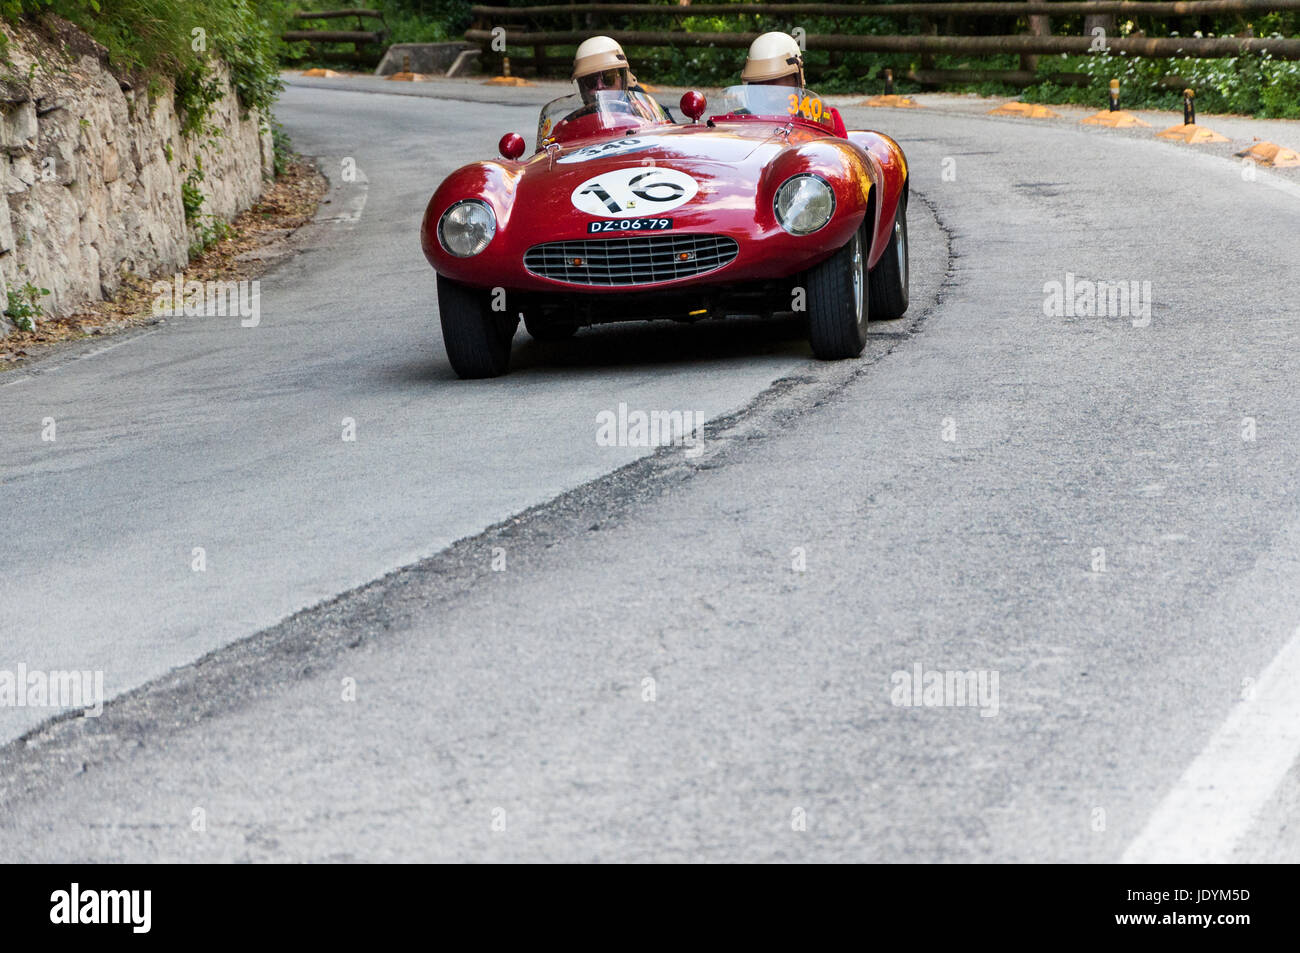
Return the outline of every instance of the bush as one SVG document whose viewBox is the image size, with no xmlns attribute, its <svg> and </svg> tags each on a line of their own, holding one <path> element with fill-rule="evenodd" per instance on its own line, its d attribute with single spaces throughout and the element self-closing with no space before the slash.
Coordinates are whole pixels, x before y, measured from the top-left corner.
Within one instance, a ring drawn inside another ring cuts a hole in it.
<svg viewBox="0 0 1300 953">
<path fill-rule="evenodd" d="M 1127 108 L 1179 109 L 1182 101 L 1181 88 L 1172 88 L 1161 81 L 1174 76 L 1196 91 L 1197 109 L 1209 113 L 1241 113 L 1267 118 L 1300 118 L 1300 62 L 1277 60 L 1265 54 L 1219 59 L 1166 59 L 1104 54 L 1055 59 L 1052 66 L 1044 70 L 1044 82 L 1025 91 L 1024 101 L 1105 105 L 1108 83 L 1112 77 L 1121 81 L 1122 105 Z M 1056 70 L 1083 73 L 1092 78 L 1088 86 L 1075 88 L 1058 86 L 1050 81 L 1051 72 Z"/>
<path fill-rule="evenodd" d="M 192 131 L 197 128 L 207 107 L 221 92 L 210 83 L 208 57 L 212 54 L 230 64 L 233 83 L 243 108 L 268 112 L 279 90 L 277 57 L 289 0 L 0 0 L 0 13 L 11 20 L 48 11 L 75 23 L 107 48 L 113 69 L 143 78 L 165 77 L 177 84 L 178 106 L 198 116 L 187 121 Z"/>
</svg>

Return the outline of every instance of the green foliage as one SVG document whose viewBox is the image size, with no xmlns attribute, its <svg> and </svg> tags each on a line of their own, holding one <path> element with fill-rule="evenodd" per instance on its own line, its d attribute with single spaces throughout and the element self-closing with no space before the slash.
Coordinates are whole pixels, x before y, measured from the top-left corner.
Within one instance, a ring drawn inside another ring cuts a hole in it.
<svg viewBox="0 0 1300 953">
<path fill-rule="evenodd" d="M 471 23 L 470 0 L 369 0 L 357 6 L 378 10 L 388 31 L 387 43 L 426 42 L 440 42 L 459 39 Z M 297 29 L 377 29 L 380 23 L 369 17 L 359 21 L 345 18 L 331 20 L 297 21 Z M 330 57 L 331 49 L 327 46 L 318 53 L 309 42 L 298 42 L 289 49 L 295 60 L 306 60 L 324 65 L 343 61 Z M 330 10 L 348 6 L 335 0 L 305 0 L 292 6 L 296 10 Z"/>
<path fill-rule="evenodd" d="M 287 172 L 294 155 L 290 138 L 279 122 L 272 120 L 271 125 L 273 148 L 274 176 L 279 177 Z"/>
<path fill-rule="evenodd" d="M 188 247 L 190 259 L 196 258 L 209 248 L 233 234 L 233 227 L 211 214 L 205 214 L 195 228 L 195 237 Z"/>
<path fill-rule="evenodd" d="M 435 42 L 460 38 L 471 22 L 470 7 L 468 0 L 380 0 L 379 7 L 390 33 L 390 42 Z"/>
<path fill-rule="evenodd" d="M 280 47 L 279 35 L 291 0 L 0 0 L 0 14 L 12 20 L 49 11 L 77 24 L 107 48 L 113 69 L 138 76 L 163 77 L 176 82 L 178 104 L 190 132 L 200 130 L 208 108 L 219 96 L 219 89 L 209 74 L 213 55 L 229 63 L 234 86 L 244 109 L 256 108 L 268 112 L 280 88 L 276 58 Z"/>
<path fill-rule="evenodd" d="M 1043 82 L 1025 91 L 1024 101 L 1104 105 L 1109 79 L 1120 79 L 1123 107 L 1175 110 L 1181 107 L 1183 84 L 1196 90 L 1197 109 L 1209 113 L 1238 113 L 1270 118 L 1300 118 L 1300 62 L 1277 60 L 1266 54 L 1219 59 L 1170 59 L 1102 54 L 1054 59 L 1052 67 L 1042 68 Z M 1091 77 L 1088 87 L 1058 86 L 1050 78 L 1057 71 L 1083 73 Z M 1180 81 L 1171 87 L 1165 78 L 1175 77 Z"/>
<path fill-rule="evenodd" d="M 200 158 L 196 156 L 196 166 L 190 172 L 182 184 L 182 202 L 186 224 L 193 226 L 198 222 L 205 199 L 200 188 L 200 183 L 204 181 L 205 176 Z"/>
<path fill-rule="evenodd" d="M 189 247 L 189 254 L 191 258 L 197 257 L 210 247 L 233 233 L 232 226 L 213 215 L 202 211 L 206 200 L 199 186 L 205 179 L 201 158 L 195 157 L 195 166 L 189 173 L 182 184 L 182 202 L 186 224 L 192 229 L 192 240 Z"/>
<path fill-rule="evenodd" d="M 40 299 L 51 294 L 50 289 L 40 288 L 28 282 L 20 288 L 10 293 L 8 307 L 5 313 L 19 330 L 31 332 L 35 329 L 36 319 L 45 315 Z"/>
<path fill-rule="evenodd" d="M 1294 118 L 1300 115 L 1300 63 L 1274 60 L 1266 56 L 1246 56 L 1228 59 L 1149 59 L 1100 55 L 1039 58 L 1039 83 L 1023 92 L 1026 101 L 1105 104 L 1107 81 L 1114 75 L 1124 84 L 1124 104 L 1138 108 L 1178 108 L 1182 93 L 1161 83 L 1166 76 L 1180 77 L 1198 90 L 1198 105 L 1206 112 L 1241 112 L 1263 117 Z M 644 15 L 602 18 L 595 3 L 591 7 L 597 18 L 590 32 L 600 32 L 608 22 L 630 30 L 683 30 L 689 32 L 754 32 L 802 28 L 810 35 L 914 35 L 923 31 L 920 17 L 845 17 L 772 15 L 692 16 L 678 20 Z M 675 48 L 627 48 L 636 74 L 647 83 L 692 86 L 726 86 L 738 81 L 744 49 L 684 46 Z M 905 79 L 906 72 L 920 67 L 920 54 L 882 54 L 809 50 L 806 56 L 812 86 L 825 93 L 881 93 L 884 68 L 893 68 L 898 92 L 911 93 L 921 88 Z M 1257 13 L 1214 16 L 1119 18 L 1116 26 L 1121 36 L 1142 31 L 1146 36 L 1213 35 L 1300 36 L 1300 12 Z M 960 35 L 1001 35 L 1025 33 L 1026 17 L 957 17 L 935 23 L 940 33 Z M 935 55 L 935 69 L 1020 69 L 1019 55 Z M 1021 97 L 1020 88 L 996 82 L 947 84 L 946 91 Z M 1052 16 L 1053 32 L 1058 35 L 1084 35 L 1084 15 Z M 1091 78 L 1086 88 L 1051 81 L 1060 72 L 1085 73 Z M 512 47 L 507 53 L 522 63 L 533 57 L 530 47 Z M 572 54 L 574 48 L 549 47 L 550 55 Z M 513 6 L 537 0 L 514 0 Z M 559 23 L 544 21 L 554 29 Z"/>
<path fill-rule="evenodd" d="M 188 138 L 202 131 L 210 108 L 224 96 L 224 86 L 211 75 L 208 66 L 204 64 L 181 72 L 175 79 L 175 105 L 181 121 L 181 133 Z"/>
</svg>

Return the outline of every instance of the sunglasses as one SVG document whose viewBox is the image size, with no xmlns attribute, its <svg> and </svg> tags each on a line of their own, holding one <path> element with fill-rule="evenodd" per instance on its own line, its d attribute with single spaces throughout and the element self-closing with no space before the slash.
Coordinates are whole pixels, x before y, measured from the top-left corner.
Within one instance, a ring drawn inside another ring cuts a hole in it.
<svg viewBox="0 0 1300 953">
<path fill-rule="evenodd" d="M 620 83 L 623 71 L 619 69 L 608 69 L 588 76 L 582 77 L 579 83 L 585 88 L 603 89 L 613 87 Z"/>
</svg>

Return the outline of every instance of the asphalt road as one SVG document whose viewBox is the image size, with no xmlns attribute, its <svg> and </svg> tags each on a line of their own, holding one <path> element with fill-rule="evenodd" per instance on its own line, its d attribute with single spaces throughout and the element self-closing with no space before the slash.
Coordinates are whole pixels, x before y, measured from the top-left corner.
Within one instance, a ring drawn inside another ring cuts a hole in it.
<svg viewBox="0 0 1300 953">
<path fill-rule="evenodd" d="M 414 236 L 425 196 L 451 167 L 488 153 L 502 131 L 529 131 L 548 91 L 436 85 L 393 96 L 360 81 L 347 91 L 291 86 L 279 113 L 299 148 L 335 169 L 352 156 L 368 182 L 340 183 L 301 255 L 264 278 L 259 328 L 195 318 L 0 380 L 6 568 L 0 575 L 0 669 L 11 656 L 33 668 L 102 668 L 115 700 L 98 719 L 62 720 L 0 749 L 0 856 L 17 860 L 1297 860 L 1300 577 L 1296 276 L 1300 199 L 1297 177 L 1264 171 L 1247 178 L 1227 147 L 1186 148 L 1124 131 L 988 118 L 959 103 L 918 112 L 845 109 L 849 126 L 877 125 L 903 142 L 912 164 L 913 311 L 876 328 L 864 360 L 816 364 L 793 325 L 637 326 L 584 333 L 568 345 L 517 344 L 517 371 L 500 381 L 455 382 L 439 347 L 431 280 Z M 618 405 L 702 410 L 711 418 L 700 458 L 596 446 L 594 415 Z M 1045 314 L 1046 284 L 1080 280 L 1149 282 L 1150 312 L 1100 317 Z M 896 685 L 918 667 L 998 679 L 984 706 L 898 706 Z M 0 709 L 0 732 L 12 739 L 38 722 L 40 711 Z M 192 546 L 206 547 L 208 570 L 191 572 Z M 58 440 L 39 440 L 44 417 L 58 420 Z M 341 418 L 357 420 L 357 441 L 340 440 Z"/>
</svg>

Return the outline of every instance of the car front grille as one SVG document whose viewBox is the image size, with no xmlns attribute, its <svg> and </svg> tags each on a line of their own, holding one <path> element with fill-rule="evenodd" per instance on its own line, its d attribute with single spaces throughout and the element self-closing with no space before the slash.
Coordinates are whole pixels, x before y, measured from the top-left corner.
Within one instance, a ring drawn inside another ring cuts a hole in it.
<svg viewBox="0 0 1300 953">
<path fill-rule="evenodd" d="M 630 286 L 666 281 L 699 275 L 718 269 L 734 260 L 738 253 L 738 242 L 725 236 L 694 234 L 666 234 L 555 242 L 533 246 L 523 255 L 526 270 L 541 277 L 589 286 Z"/>
</svg>

